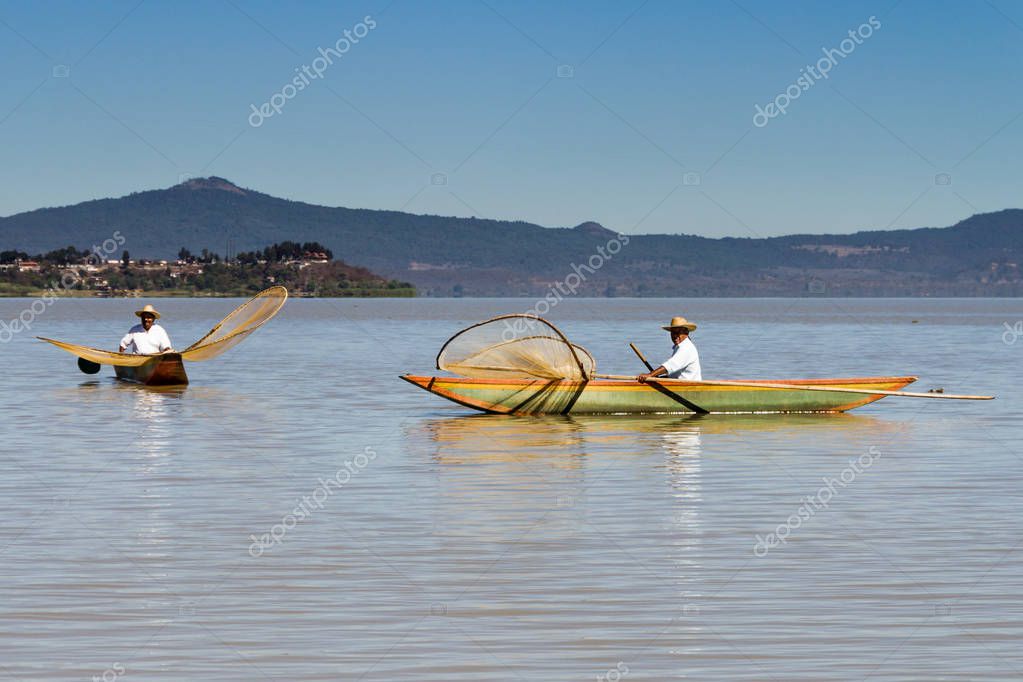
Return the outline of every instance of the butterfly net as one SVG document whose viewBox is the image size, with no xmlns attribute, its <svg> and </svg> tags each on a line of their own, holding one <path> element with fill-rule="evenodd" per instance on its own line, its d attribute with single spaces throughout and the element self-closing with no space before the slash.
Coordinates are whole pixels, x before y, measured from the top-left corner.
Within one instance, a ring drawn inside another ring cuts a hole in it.
<svg viewBox="0 0 1023 682">
<path fill-rule="evenodd" d="M 182 358 L 191 361 L 204 361 L 218 356 L 239 343 L 254 331 L 271 319 L 283 307 L 288 295 L 286 288 L 282 286 L 275 286 L 261 292 L 251 299 L 234 310 L 204 336 L 199 340 L 181 352 Z"/>
<path fill-rule="evenodd" d="M 98 364 L 102 364 L 118 366 L 140 366 L 156 356 L 152 355 L 130 354 L 116 352 L 63 342 L 47 338 L 36 337 L 72 354 Z"/>
<path fill-rule="evenodd" d="M 591 354 L 583 348 L 572 343 L 555 327 L 544 319 L 532 315 L 517 314 L 502 316 L 468 327 L 449 339 L 437 356 L 437 368 L 463 376 L 474 378 L 573 380 L 585 381 L 592 377 L 596 364 Z"/>
</svg>

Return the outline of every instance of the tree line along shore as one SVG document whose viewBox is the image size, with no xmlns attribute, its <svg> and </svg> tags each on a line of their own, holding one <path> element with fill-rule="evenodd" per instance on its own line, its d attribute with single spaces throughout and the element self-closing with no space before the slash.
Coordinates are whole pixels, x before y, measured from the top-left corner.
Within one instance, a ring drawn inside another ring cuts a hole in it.
<svg viewBox="0 0 1023 682">
<path fill-rule="evenodd" d="M 366 269 L 335 260 L 332 252 L 317 242 L 302 243 L 285 241 L 251 252 L 241 252 L 227 259 L 206 249 L 196 255 L 182 247 L 176 260 L 133 259 L 127 250 L 118 259 L 100 258 L 96 253 L 70 246 L 34 256 L 17 250 L 0 250 L 0 296 L 35 296 L 53 292 L 68 296 L 94 297 L 247 296 L 273 285 L 283 285 L 298 297 L 411 297 L 417 295 L 413 284 L 383 277 Z"/>
</svg>

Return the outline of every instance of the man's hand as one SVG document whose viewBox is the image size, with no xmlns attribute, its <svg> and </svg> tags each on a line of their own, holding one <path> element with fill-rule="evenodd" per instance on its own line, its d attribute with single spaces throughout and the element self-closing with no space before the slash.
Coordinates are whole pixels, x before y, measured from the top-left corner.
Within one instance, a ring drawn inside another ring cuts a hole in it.
<svg viewBox="0 0 1023 682">
<path fill-rule="evenodd" d="M 660 366 L 652 371 L 644 374 L 637 375 L 635 379 L 641 383 L 646 383 L 648 379 L 658 377 L 667 373 L 663 366 Z"/>
</svg>

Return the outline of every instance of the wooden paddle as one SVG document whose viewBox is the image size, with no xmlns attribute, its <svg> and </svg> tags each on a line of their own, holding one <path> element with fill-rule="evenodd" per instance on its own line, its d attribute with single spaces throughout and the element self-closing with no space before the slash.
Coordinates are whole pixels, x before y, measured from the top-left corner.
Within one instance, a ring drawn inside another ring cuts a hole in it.
<svg viewBox="0 0 1023 682">
<path fill-rule="evenodd" d="M 679 395 L 679 394 L 663 386 L 655 386 L 655 389 L 677 401 L 684 405 L 698 414 L 709 414 L 709 411 Z M 650 372 L 654 372 L 654 367 L 646 359 L 642 353 L 634 343 L 629 343 L 630 347 L 644 364 Z"/>
<path fill-rule="evenodd" d="M 79 357 L 77 361 L 78 368 L 85 374 L 95 374 L 99 372 L 101 368 L 100 364 L 91 361 L 84 358 Z"/>
<path fill-rule="evenodd" d="M 878 395 L 944 399 L 977 400 L 991 400 L 995 396 L 945 394 L 896 391 L 820 386 L 812 386 L 796 384 L 782 384 L 723 380 L 709 381 L 691 381 L 676 379 L 666 379 L 657 377 L 647 379 L 647 382 L 654 382 L 668 386 L 680 384 L 716 386 L 734 386 L 739 387 L 818 391 L 852 393 L 871 395 Z M 593 374 L 597 378 L 624 380 L 635 380 L 636 376 L 605 374 Z"/>
<path fill-rule="evenodd" d="M 644 364 L 650 372 L 654 371 L 654 367 L 649 363 L 641 352 L 638 348 L 633 342 L 629 344 L 630 347 Z"/>
</svg>

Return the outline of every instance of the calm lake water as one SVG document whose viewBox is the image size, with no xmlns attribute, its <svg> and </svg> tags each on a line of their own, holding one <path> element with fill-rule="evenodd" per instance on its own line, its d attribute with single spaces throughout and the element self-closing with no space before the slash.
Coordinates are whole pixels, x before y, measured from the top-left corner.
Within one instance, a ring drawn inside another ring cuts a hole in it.
<svg viewBox="0 0 1023 682">
<path fill-rule="evenodd" d="M 60 300 L 0 349 L 4 375 L 0 404 L 0 680 L 848 680 L 1017 680 L 1023 678 L 1023 439 L 1019 385 L 1023 343 L 1023 300 L 566 300 L 548 315 L 570 338 L 592 350 L 602 371 L 635 373 L 641 369 L 626 343 L 634 341 L 657 362 L 670 350 L 660 325 L 679 313 L 701 323 L 695 337 L 706 378 L 781 378 L 915 374 L 919 390 L 998 394 L 994 402 L 886 399 L 846 415 L 558 418 L 480 417 L 398 380 L 402 372 L 431 373 L 436 350 L 458 328 L 496 314 L 526 310 L 532 300 L 291 300 L 277 319 L 221 359 L 189 365 L 192 385 L 182 391 L 159 391 L 116 383 L 109 368 L 93 378 L 79 373 L 72 357 L 33 339 L 34 334 L 111 348 L 133 321 L 133 300 Z M 236 300 L 156 300 L 174 345 L 184 348 L 237 304 Z M 31 301 L 0 298 L 0 322 L 15 318 Z"/>
</svg>

